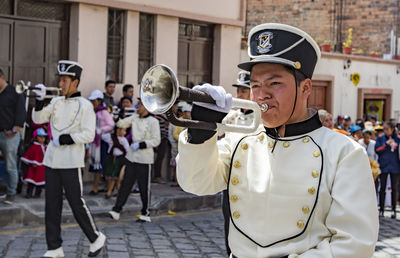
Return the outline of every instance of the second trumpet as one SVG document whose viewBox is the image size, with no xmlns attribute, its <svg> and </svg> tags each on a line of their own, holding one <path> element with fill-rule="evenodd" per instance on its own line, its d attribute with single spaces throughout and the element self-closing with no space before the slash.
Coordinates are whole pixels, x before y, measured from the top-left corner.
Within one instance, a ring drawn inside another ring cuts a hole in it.
<svg viewBox="0 0 400 258">
<path fill-rule="evenodd" d="M 16 92 L 19 94 L 24 94 L 30 91 L 37 89 L 35 86 L 31 86 L 31 82 L 27 82 L 27 84 L 23 83 L 25 82 L 21 80 L 15 85 Z M 60 96 L 61 89 L 57 87 L 46 87 L 46 92 L 54 92 L 50 94 L 45 93 L 47 94 L 42 98 L 52 98 Z M 28 94 L 27 97 L 36 97 L 36 95 L 32 95 Z"/>
</svg>

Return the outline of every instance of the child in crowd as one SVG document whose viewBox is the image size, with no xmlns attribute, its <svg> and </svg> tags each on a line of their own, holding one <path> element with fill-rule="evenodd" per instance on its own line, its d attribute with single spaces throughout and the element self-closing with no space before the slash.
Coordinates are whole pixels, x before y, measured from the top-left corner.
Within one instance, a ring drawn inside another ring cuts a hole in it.
<svg viewBox="0 0 400 258">
<path fill-rule="evenodd" d="M 28 168 L 24 176 L 23 181 L 28 184 L 25 198 L 32 198 L 32 197 L 40 198 L 42 188 L 45 183 L 45 166 L 42 164 L 46 148 L 45 143 L 47 134 L 43 128 L 39 128 L 34 131 L 33 136 L 34 140 L 32 144 L 27 150 L 21 159 L 24 163 L 28 165 Z M 33 196 L 33 191 L 35 187 L 35 195 Z"/>
<path fill-rule="evenodd" d="M 120 184 L 119 177 L 122 166 L 123 168 L 125 156 L 129 149 L 129 144 L 125 136 L 126 132 L 126 128 L 121 128 L 116 126 L 113 134 L 108 133 L 102 135 L 102 140 L 108 143 L 107 155 L 105 161 L 104 175 L 107 181 L 107 192 L 105 196 L 107 200 L 111 197 L 114 187 L 119 191 Z"/>
</svg>

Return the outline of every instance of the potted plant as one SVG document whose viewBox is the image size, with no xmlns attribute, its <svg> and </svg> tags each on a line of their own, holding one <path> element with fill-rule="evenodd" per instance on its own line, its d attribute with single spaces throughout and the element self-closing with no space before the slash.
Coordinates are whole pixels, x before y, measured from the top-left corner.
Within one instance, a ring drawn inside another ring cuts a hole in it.
<svg viewBox="0 0 400 258">
<path fill-rule="evenodd" d="M 345 54 L 352 54 L 352 46 L 351 48 L 352 40 L 352 30 L 354 29 L 350 28 L 348 30 L 348 36 L 346 42 L 343 43 L 342 49 L 342 53 Z"/>
<path fill-rule="evenodd" d="M 321 44 L 321 48 L 322 52 L 330 52 L 332 48 L 332 44 L 330 40 L 326 40 L 322 43 Z"/>
<path fill-rule="evenodd" d="M 364 51 L 362 49 L 358 49 L 354 48 L 352 50 L 352 54 L 356 55 L 360 55 L 360 56 L 364 54 Z"/>
<path fill-rule="evenodd" d="M 373 51 L 371 52 L 370 53 L 370 57 L 379 58 L 383 55 L 379 52 Z"/>
</svg>

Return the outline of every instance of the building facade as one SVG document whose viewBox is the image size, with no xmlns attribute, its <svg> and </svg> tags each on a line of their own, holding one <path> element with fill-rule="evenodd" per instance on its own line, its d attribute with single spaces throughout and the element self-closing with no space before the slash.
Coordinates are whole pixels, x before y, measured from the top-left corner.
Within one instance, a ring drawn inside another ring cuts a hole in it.
<svg viewBox="0 0 400 258">
<path fill-rule="evenodd" d="M 128 83 L 137 86 L 143 74 L 150 66 L 161 63 L 170 66 L 177 74 L 181 85 L 190 87 L 204 81 L 220 85 L 230 85 L 235 81 L 237 74 L 236 64 L 240 61 L 240 49 L 242 29 L 245 24 L 245 12 L 246 4 L 244 0 L 198 1 L 189 1 L 173 0 L 169 1 L 155 0 L 67 0 L 63 1 L 19 0 L 0 0 L 0 67 L 5 71 L 9 81 L 14 84 L 19 80 L 30 81 L 34 84 L 40 82 L 50 86 L 56 86 L 56 62 L 60 59 L 76 60 L 83 65 L 84 71 L 80 87 L 85 97 L 94 89 L 103 89 L 106 80 L 111 79 L 118 81 L 115 98 L 121 96 L 121 85 Z M 136 96 L 140 87 L 135 87 Z"/>
</svg>

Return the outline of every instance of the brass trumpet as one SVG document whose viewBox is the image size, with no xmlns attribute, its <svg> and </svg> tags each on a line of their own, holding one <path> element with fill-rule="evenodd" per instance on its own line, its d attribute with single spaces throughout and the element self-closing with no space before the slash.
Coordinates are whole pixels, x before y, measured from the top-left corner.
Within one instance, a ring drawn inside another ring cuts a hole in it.
<svg viewBox="0 0 400 258">
<path fill-rule="evenodd" d="M 19 94 L 23 94 L 29 91 L 31 91 L 35 89 L 38 89 L 34 86 L 31 86 L 31 82 L 29 80 L 25 85 L 25 82 L 21 80 L 17 82 L 17 83 L 15 86 L 16 92 Z M 57 87 L 46 87 L 46 91 L 55 91 L 56 93 L 57 94 L 47 95 L 47 94 L 42 98 L 51 98 L 58 97 L 61 91 L 61 89 Z M 37 97 L 34 95 L 27 95 L 27 97 Z"/>
<path fill-rule="evenodd" d="M 176 117 L 171 109 L 176 100 L 193 101 L 215 104 L 215 100 L 209 95 L 203 92 L 187 88 L 180 86 L 177 77 L 171 68 L 165 65 L 159 64 L 148 69 L 143 76 L 140 86 L 140 95 L 143 105 L 150 113 L 157 114 L 166 114 L 169 121 L 173 124 L 178 126 L 209 130 L 248 133 L 254 132 L 259 126 L 261 119 L 261 113 L 259 105 L 252 101 L 245 100 L 234 98 L 232 100 L 232 107 L 238 107 L 246 109 L 250 109 L 254 111 L 254 122 L 249 126 L 225 124 L 210 122 L 179 119 Z"/>
</svg>

